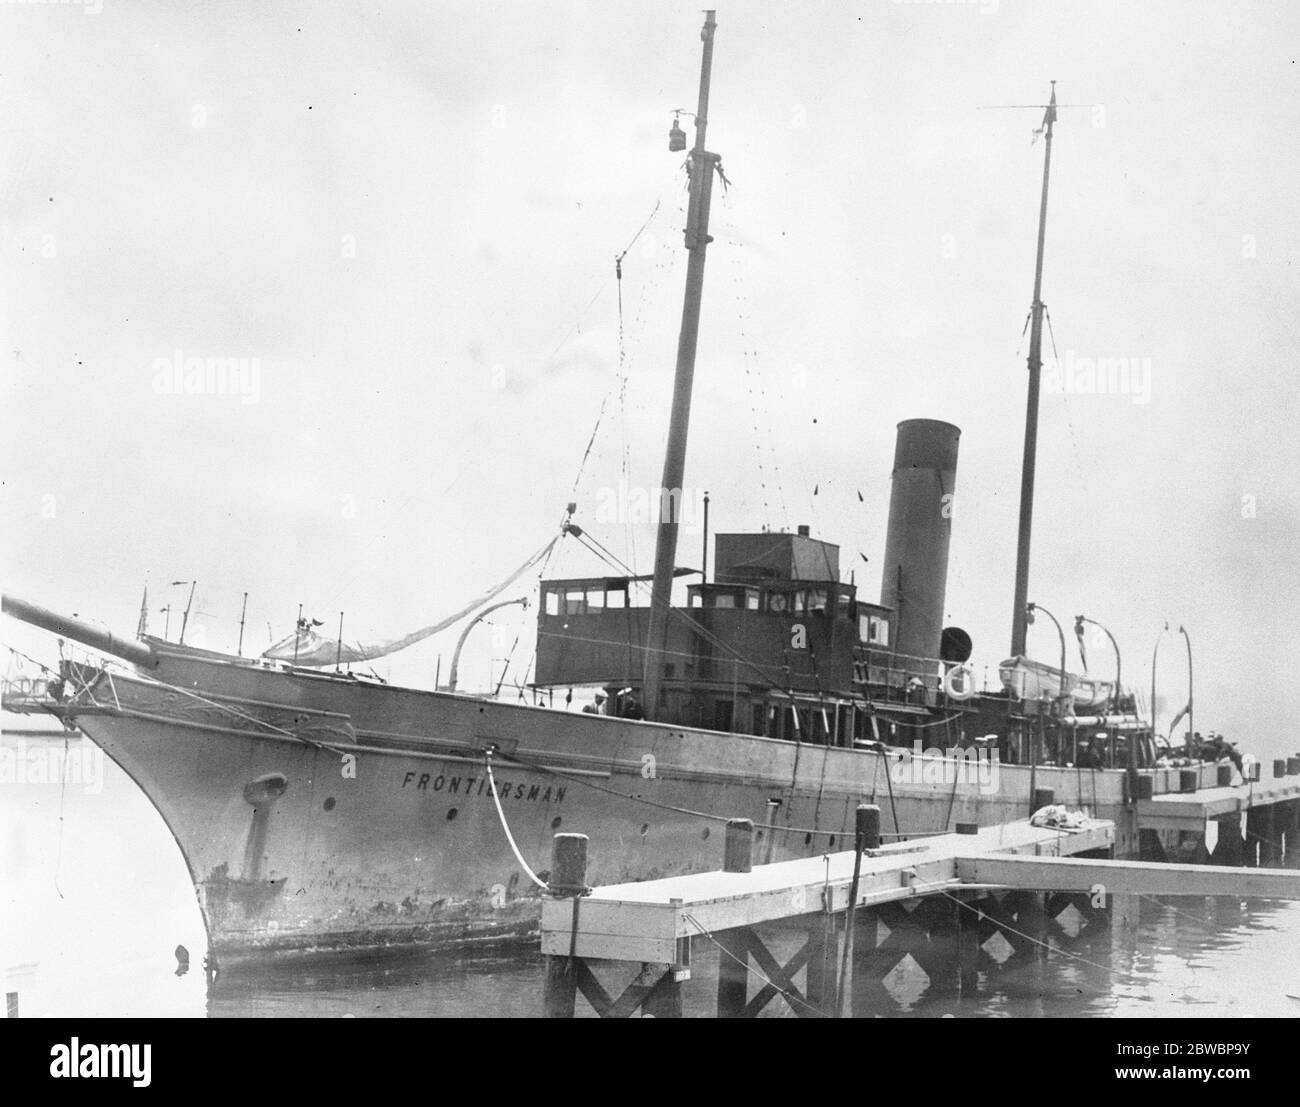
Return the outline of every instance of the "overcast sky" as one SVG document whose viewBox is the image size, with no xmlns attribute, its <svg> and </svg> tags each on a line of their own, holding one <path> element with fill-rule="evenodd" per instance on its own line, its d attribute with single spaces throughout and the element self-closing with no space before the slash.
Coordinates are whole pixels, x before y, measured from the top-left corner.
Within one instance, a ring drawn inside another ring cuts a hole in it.
<svg viewBox="0 0 1300 1107">
<path fill-rule="evenodd" d="M 192 636 L 233 649 L 243 591 L 249 592 L 246 648 L 289 634 L 300 602 L 330 630 L 346 609 L 346 637 L 394 636 L 445 614 L 510 571 L 554 532 L 602 406 L 604 414 L 578 485 L 579 523 L 643 572 L 651 567 L 654 528 L 601 514 L 619 488 L 658 484 L 684 273 L 682 159 L 665 148 L 671 109 L 695 106 L 700 9 L 683 3 L 94 4 L 0 5 L 0 154 L 3 158 L 3 587 L 131 631 L 147 578 L 154 633 L 197 578 Z M 715 530 L 810 526 L 835 543 L 867 599 L 878 595 L 895 423 L 925 415 L 962 427 L 947 612 L 974 636 L 977 664 L 996 666 L 1009 644 L 1029 304 L 1043 144 L 1030 142 L 1042 112 L 976 108 L 1042 102 L 1055 78 L 1063 108 L 1055 137 L 1044 293 L 1062 360 L 1129 357 L 1146 373 L 1117 394 L 1045 387 L 1030 596 L 1066 621 L 1082 611 L 1119 637 L 1126 680 L 1148 688 L 1152 645 L 1164 620 L 1188 626 L 1196 651 L 1197 723 L 1267 751 L 1291 750 L 1300 535 L 1296 398 L 1300 7 L 1265 3 L 987 3 L 736 4 L 719 9 L 709 138 L 732 184 L 715 205 L 686 484 L 711 491 Z M 158 364 L 195 357 L 249 358 L 243 394 L 170 393 Z M 428 685 L 454 631 L 379 666 L 395 678 Z M 480 641 L 465 679 L 478 686 L 532 612 Z M 1175 707 L 1185 696 L 1181 643 L 1166 637 L 1159 682 Z M 623 262 L 623 390 L 613 261 L 655 212 Z M 1055 631 L 1031 627 L 1030 652 L 1055 663 Z M 598 563 L 570 550 L 552 571 L 601 572 Z M 6 620 L 4 640 L 30 650 L 43 640 Z M 679 564 L 698 565 L 698 535 L 686 535 Z"/>
</svg>

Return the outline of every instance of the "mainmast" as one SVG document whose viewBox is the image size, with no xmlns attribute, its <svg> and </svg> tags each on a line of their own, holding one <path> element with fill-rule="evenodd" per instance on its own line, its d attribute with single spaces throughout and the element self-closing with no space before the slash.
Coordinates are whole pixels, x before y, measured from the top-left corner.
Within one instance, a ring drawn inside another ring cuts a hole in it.
<svg viewBox="0 0 1300 1107">
<path fill-rule="evenodd" d="M 1032 522 L 1041 368 L 1042 335 L 1044 308 L 1041 296 L 1052 139 L 1057 107 L 1054 80 L 1043 121 L 1045 151 L 1038 234 L 1028 362 L 1029 378 L 1023 460 L 1011 649 L 1011 656 L 1023 656 L 1025 652 L 1029 559 Z"/>
<path fill-rule="evenodd" d="M 688 158 L 690 190 L 684 242 L 689 256 L 669 429 L 660 492 L 660 513 L 644 667 L 643 709 L 647 718 L 657 718 L 664 671 L 668 623 L 671 613 L 671 597 L 683 494 L 682 490 L 707 244 L 711 241 L 708 230 L 712 183 L 720 158 L 705 149 L 715 18 L 715 11 L 708 10 L 701 35 L 703 46 L 698 105 L 695 115 L 695 142 Z"/>
</svg>

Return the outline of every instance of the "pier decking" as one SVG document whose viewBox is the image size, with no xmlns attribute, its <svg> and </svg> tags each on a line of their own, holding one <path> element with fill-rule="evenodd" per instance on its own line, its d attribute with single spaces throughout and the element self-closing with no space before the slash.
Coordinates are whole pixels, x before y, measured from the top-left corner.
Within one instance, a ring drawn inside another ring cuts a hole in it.
<svg viewBox="0 0 1300 1107">
<path fill-rule="evenodd" d="M 601 887 L 582 899 L 575 928 L 573 899 L 548 899 L 542 906 L 542 952 L 600 959 L 668 963 L 676 962 L 679 941 L 703 934 L 811 914 L 847 911 L 856 855 L 853 850 L 755 867 L 751 872 L 714 872 Z M 862 857 L 855 907 L 867 907 L 962 888 L 961 866 L 986 855 L 1062 857 L 1101 850 L 1109 852 L 1114 842 L 1114 825 L 1100 821 L 1083 830 L 1071 831 L 1032 827 L 1025 821 L 978 829 L 978 833 L 943 835 L 881 847 Z"/>
<path fill-rule="evenodd" d="M 879 1013 L 892 1002 L 884 985 L 888 975 L 909 955 L 933 982 L 958 995 L 975 982 L 983 944 L 997 933 L 1018 957 L 1050 950 L 1049 935 L 1065 936 L 1057 917 L 1073 907 L 1085 926 L 1107 925 L 1114 894 L 1300 898 L 1300 871 L 1113 859 L 1116 831 L 1110 821 L 1086 820 L 1074 827 L 1035 826 L 1022 821 L 880 846 L 878 807 L 859 806 L 855 850 L 752 867 L 753 824 L 743 819 L 728 822 L 723 871 L 585 889 L 587 839 L 581 834 L 556 835 L 551 895 L 542 904 L 542 951 L 546 956 L 546 1011 L 550 1017 L 573 1017 L 578 993 L 603 1017 L 627 1017 L 638 1009 L 658 1017 L 681 1017 L 681 985 L 691 978 L 693 942 L 704 938 L 719 949 L 717 997 L 718 1017 L 753 1017 L 779 994 L 803 1018 Z M 1237 806 L 1256 794 L 1209 797 L 1229 821 L 1241 810 L 1256 821 L 1296 809 L 1289 783 L 1266 792 L 1271 802 L 1255 809 Z M 757 929 L 778 922 L 802 932 L 807 939 L 783 965 Z M 589 961 L 640 965 L 637 974 L 616 999 L 606 991 Z M 1260 848 L 1261 865 L 1277 852 Z M 763 983 L 751 997 L 751 975 Z M 1186 797 L 1169 796 L 1168 807 Z"/>
</svg>

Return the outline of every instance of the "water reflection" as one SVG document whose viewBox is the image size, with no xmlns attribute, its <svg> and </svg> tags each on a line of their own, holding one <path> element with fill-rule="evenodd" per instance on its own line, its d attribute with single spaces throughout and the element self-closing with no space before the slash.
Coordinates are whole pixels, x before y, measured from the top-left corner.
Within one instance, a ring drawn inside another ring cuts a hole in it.
<svg viewBox="0 0 1300 1107">
<path fill-rule="evenodd" d="M 22 1016 L 394 1017 L 535 1017 L 542 1012 L 542 958 L 536 947 L 296 961 L 223 973 L 210 990 L 201 967 L 207 942 L 184 864 L 159 816 L 117 767 L 109 761 L 95 789 L 36 782 L 0 785 L 0 972 L 7 992 L 18 992 Z M 1155 898 L 1118 896 L 1108 925 L 1084 926 L 1067 911 L 1048 932 L 1060 949 L 1033 947 L 1015 954 L 1004 940 L 988 937 L 976 962 L 929 979 L 909 956 L 890 971 L 890 1013 L 902 1017 L 1168 1017 L 1172 1016 L 1295 1017 L 1300 1005 L 1287 994 L 1300 995 L 1300 904 L 1205 898 Z M 719 951 L 701 937 L 683 1000 L 686 1015 L 713 1015 Z M 782 965 L 797 951 L 803 936 L 787 929 L 770 937 L 769 946 Z M 601 966 L 598 971 L 607 990 L 616 995 L 634 974 L 635 967 Z M 792 1007 L 780 1000 L 767 1006 L 765 1017 L 792 1017 Z M 592 1015 L 580 999 L 579 1014 Z"/>
</svg>

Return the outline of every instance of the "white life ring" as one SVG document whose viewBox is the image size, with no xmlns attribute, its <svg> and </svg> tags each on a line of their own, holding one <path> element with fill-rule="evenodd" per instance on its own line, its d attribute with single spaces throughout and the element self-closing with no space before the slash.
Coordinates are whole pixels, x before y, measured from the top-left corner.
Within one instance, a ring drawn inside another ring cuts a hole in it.
<svg viewBox="0 0 1300 1107">
<path fill-rule="evenodd" d="M 973 673 L 968 665 L 964 663 L 947 668 L 943 678 L 943 687 L 947 696 L 953 700 L 962 701 L 969 699 L 975 693 Z M 960 691 L 955 685 L 954 678 L 957 674 L 961 674 Z"/>
</svg>

